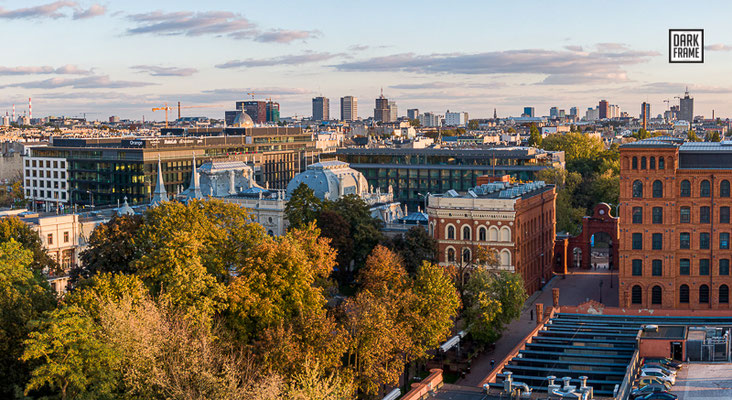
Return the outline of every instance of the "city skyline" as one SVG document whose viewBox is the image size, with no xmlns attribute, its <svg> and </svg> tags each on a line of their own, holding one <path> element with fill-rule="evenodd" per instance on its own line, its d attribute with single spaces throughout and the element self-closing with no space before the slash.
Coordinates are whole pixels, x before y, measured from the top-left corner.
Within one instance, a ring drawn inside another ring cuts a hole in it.
<svg viewBox="0 0 732 400">
<path fill-rule="evenodd" d="M 332 1 L 306 5 L 295 2 L 279 2 L 275 12 L 270 4 L 218 2 L 207 7 L 193 1 L 147 3 L 132 1 L 120 4 L 79 1 L 1 1 L 0 6 L 0 30 L 6 38 L 15 38 L 0 62 L 0 114 L 15 106 L 18 115 L 27 109 L 28 97 L 34 98 L 34 116 L 62 115 L 104 120 L 112 114 L 131 119 L 163 120 L 165 115 L 149 110 L 167 103 L 199 104 L 223 106 L 187 111 L 186 116 L 204 115 L 219 118 L 238 100 L 271 98 L 280 103 L 282 116 L 311 116 L 311 99 L 323 95 L 336 103 L 342 96 L 358 97 L 364 108 L 359 117 L 367 119 L 380 92 L 403 109 L 414 108 L 441 113 L 448 109 L 468 112 L 473 118 L 490 117 L 495 107 L 499 116 L 520 116 L 524 106 L 535 107 L 537 115 L 548 115 L 549 107 L 579 107 L 580 115 L 604 98 L 637 118 L 641 102 L 648 101 L 654 117 L 666 110 L 665 98 L 675 104 L 688 85 L 698 115 L 732 116 L 732 102 L 726 96 L 732 89 L 725 67 L 732 59 L 732 34 L 726 29 L 725 12 L 731 5 L 711 2 L 706 11 L 690 9 L 686 21 L 703 20 L 703 24 L 688 27 L 705 29 L 706 58 L 704 64 L 668 64 L 668 29 L 680 2 L 662 5 L 619 2 L 611 7 L 570 2 L 562 5 L 538 3 L 506 4 L 463 3 L 461 7 L 443 8 L 439 14 L 430 11 L 440 3 L 388 3 L 390 13 L 382 13 L 383 7 L 343 7 Z M 489 20 L 485 23 L 465 23 L 466 9 Z"/>
</svg>

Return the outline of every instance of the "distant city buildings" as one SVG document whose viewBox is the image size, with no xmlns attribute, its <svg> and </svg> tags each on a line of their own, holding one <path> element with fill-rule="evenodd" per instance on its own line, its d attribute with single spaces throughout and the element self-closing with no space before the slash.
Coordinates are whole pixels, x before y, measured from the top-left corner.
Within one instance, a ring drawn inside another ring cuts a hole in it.
<svg viewBox="0 0 732 400">
<path fill-rule="evenodd" d="M 448 110 L 445 115 L 445 121 L 443 125 L 453 127 L 463 127 L 467 125 L 469 117 L 467 112 L 451 112 Z"/>
<path fill-rule="evenodd" d="M 690 124 L 693 123 L 694 111 L 693 112 L 694 106 L 694 99 L 689 96 L 688 87 L 684 96 L 685 97 L 679 99 L 679 105 L 678 120 L 688 121 Z"/>
<path fill-rule="evenodd" d="M 390 101 L 384 97 L 383 93 L 375 100 L 374 117 L 375 122 L 393 122 L 397 120 L 398 116 L 398 112 L 396 102 Z"/>
<path fill-rule="evenodd" d="M 242 110 L 252 119 L 253 123 L 258 124 L 267 124 L 267 102 L 263 101 L 256 101 L 252 100 L 250 101 L 236 101 L 236 110 Z"/>
<path fill-rule="evenodd" d="M 574 119 L 578 119 L 580 118 L 579 111 L 578 107 L 571 107 L 570 110 L 570 117 Z"/>
<path fill-rule="evenodd" d="M 272 102 L 271 100 L 266 103 L 266 122 L 276 124 L 280 122 L 280 105 L 276 102 Z"/>
<path fill-rule="evenodd" d="M 559 111 L 557 107 L 551 107 L 549 111 L 549 115 L 550 119 L 555 119 L 559 117 Z"/>
<path fill-rule="evenodd" d="M 647 124 L 651 117 L 651 107 L 649 103 L 645 102 L 644 101 L 641 105 L 641 112 L 640 116 L 642 127 L 643 129 L 647 129 Z"/>
<path fill-rule="evenodd" d="M 419 115 L 419 109 L 408 109 L 407 111 L 407 115 L 408 119 L 413 120 L 418 119 Z"/>
<path fill-rule="evenodd" d="M 522 117 L 526 117 L 533 118 L 535 117 L 535 108 L 533 107 L 524 107 Z"/>
<path fill-rule="evenodd" d="M 426 127 L 438 127 L 442 126 L 443 116 L 429 112 L 425 112 L 424 114 L 420 114 L 417 118 L 421 126 Z"/>
<path fill-rule="evenodd" d="M 315 121 L 326 121 L 330 120 L 329 109 L 329 99 L 321 96 L 312 99 L 312 119 Z"/>
<path fill-rule="evenodd" d="M 598 119 L 604 119 L 609 118 L 609 104 L 606 100 L 602 100 L 599 102 L 598 109 Z"/>
<path fill-rule="evenodd" d="M 346 121 L 348 122 L 358 120 L 357 98 L 353 96 L 345 96 L 340 98 L 340 116 L 342 121 Z"/>
</svg>

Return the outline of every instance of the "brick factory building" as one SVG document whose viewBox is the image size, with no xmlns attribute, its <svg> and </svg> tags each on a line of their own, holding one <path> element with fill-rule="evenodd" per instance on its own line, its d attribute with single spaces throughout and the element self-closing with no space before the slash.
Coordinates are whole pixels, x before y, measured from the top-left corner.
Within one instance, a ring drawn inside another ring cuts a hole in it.
<svg viewBox="0 0 732 400">
<path fill-rule="evenodd" d="M 546 185 L 542 182 L 515 184 L 504 182 L 494 182 L 477 186 L 463 195 L 451 190 L 441 195 L 428 195 L 426 212 L 429 216 L 429 232 L 438 241 L 438 261 L 442 266 L 470 267 L 479 246 L 494 249 L 498 252 L 500 263 L 499 269 L 520 273 L 524 280 L 527 292 L 531 294 L 542 287 L 552 275 L 553 246 L 555 234 L 555 190 L 553 185 Z"/>
<path fill-rule="evenodd" d="M 732 142 L 684 142 L 680 139 L 661 137 L 620 145 L 621 168 L 620 181 L 620 247 L 619 294 L 621 306 L 640 308 L 716 309 L 729 309 L 730 268 L 732 227 L 730 220 L 732 169 Z"/>
</svg>

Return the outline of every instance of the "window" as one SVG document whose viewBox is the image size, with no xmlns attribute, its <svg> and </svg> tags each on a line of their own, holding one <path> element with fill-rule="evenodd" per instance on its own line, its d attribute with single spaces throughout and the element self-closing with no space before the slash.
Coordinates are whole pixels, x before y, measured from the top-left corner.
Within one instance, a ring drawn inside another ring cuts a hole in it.
<svg viewBox="0 0 732 400">
<path fill-rule="evenodd" d="M 642 224 L 642 217 L 643 211 L 642 207 L 633 207 L 632 212 L 632 223 L 635 224 Z"/>
<path fill-rule="evenodd" d="M 691 185 L 689 181 L 687 180 L 683 180 L 680 185 L 680 196 L 683 197 L 690 197 L 691 195 Z"/>
<path fill-rule="evenodd" d="M 652 276 L 661 276 L 663 275 L 662 268 L 662 260 L 658 259 L 654 260 L 652 260 Z"/>
<path fill-rule="evenodd" d="M 719 240 L 720 241 L 719 246 L 720 249 L 728 249 L 730 248 L 729 244 L 730 234 L 728 233 L 720 233 Z"/>
<path fill-rule="evenodd" d="M 638 169 L 638 159 L 635 155 L 632 159 L 632 169 Z"/>
<path fill-rule="evenodd" d="M 680 242 L 679 244 L 681 249 L 690 249 L 690 233 L 686 232 L 682 232 L 681 234 L 680 232 Z"/>
<path fill-rule="evenodd" d="M 642 304 L 642 290 L 640 286 L 639 285 L 635 285 L 632 289 L 631 298 L 632 304 Z"/>
<path fill-rule="evenodd" d="M 662 304 L 662 288 L 657 285 L 652 288 L 651 299 L 651 303 L 654 304 Z"/>
<path fill-rule="evenodd" d="M 665 161 L 663 157 L 659 157 L 658 164 L 658 169 L 662 170 L 665 169 Z"/>
<path fill-rule="evenodd" d="M 730 197 L 730 182 L 727 180 L 722 180 L 720 184 L 720 197 Z"/>
<path fill-rule="evenodd" d="M 636 259 L 632 260 L 632 276 L 642 276 L 642 260 L 640 259 Z"/>
<path fill-rule="evenodd" d="M 653 233 L 652 236 L 652 249 L 655 250 L 662 250 L 663 236 L 661 233 Z"/>
<path fill-rule="evenodd" d="M 637 180 L 633 182 L 632 191 L 632 197 L 637 198 L 642 198 L 643 196 L 643 185 L 641 181 Z"/>
<path fill-rule="evenodd" d="M 699 287 L 699 303 L 704 304 L 708 304 L 709 302 L 709 288 L 710 287 L 705 284 L 704 284 Z"/>
<path fill-rule="evenodd" d="M 645 168 L 646 170 L 647 162 L 645 155 L 642 157 L 641 158 L 641 162 L 640 169 L 644 170 Z"/>
<path fill-rule="evenodd" d="M 481 226 L 478 230 L 478 240 L 482 241 L 480 242 L 485 242 L 488 235 L 486 232 L 485 228 Z"/>
<path fill-rule="evenodd" d="M 655 170 L 656 166 L 656 160 L 654 156 L 651 156 L 649 160 L 649 169 L 654 170 Z"/>
<path fill-rule="evenodd" d="M 466 226 L 464 228 L 463 226 L 462 236 L 462 240 L 471 240 L 471 231 L 470 227 Z"/>
<path fill-rule="evenodd" d="M 455 230 L 454 226 L 450 225 L 447 229 L 447 239 L 454 240 L 455 238 Z"/>
<path fill-rule="evenodd" d="M 702 206 L 701 208 L 700 206 L 700 223 L 710 223 L 710 207 L 706 206 Z"/>
<path fill-rule="evenodd" d="M 663 222 L 663 208 L 661 207 L 653 207 L 652 212 L 652 223 L 655 224 L 662 224 Z"/>
<path fill-rule="evenodd" d="M 702 232 L 704 233 L 700 233 L 700 239 L 699 248 L 702 249 L 709 249 L 710 247 L 710 234 L 708 233 Z"/>
<path fill-rule="evenodd" d="M 681 207 L 680 210 L 680 223 L 690 223 L 690 207 Z"/>
<path fill-rule="evenodd" d="M 690 260 L 688 259 L 680 259 L 680 267 L 679 274 L 682 275 L 690 275 Z"/>
<path fill-rule="evenodd" d="M 53 245 L 53 234 L 48 234 L 47 237 L 47 241 L 48 245 Z"/>
<path fill-rule="evenodd" d="M 67 230 L 65 233 L 64 231 L 63 240 L 64 238 L 64 243 L 68 243 L 69 241 L 69 233 Z"/>
<path fill-rule="evenodd" d="M 729 302 L 729 290 L 728 286 L 723 284 L 719 288 L 719 303 L 728 304 Z"/>
<path fill-rule="evenodd" d="M 654 198 L 662 198 L 663 196 L 663 185 L 661 181 L 656 179 L 653 183 L 652 190 L 652 194 Z"/>
<path fill-rule="evenodd" d="M 719 262 L 719 275 L 723 276 L 727 276 L 729 275 L 729 271 L 730 261 L 729 259 L 720 259 Z"/>
<path fill-rule="evenodd" d="M 637 250 L 642 250 L 642 233 L 633 233 L 632 236 L 632 249 Z"/>
<path fill-rule="evenodd" d="M 680 286 L 679 295 L 679 302 L 684 304 L 688 304 L 689 302 L 689 289 L 688 285 L 684 284 Z"/>
<path fill-rule="evenodd" d="M 700 196 L 703 197 L 710 197 L 710 191 L 711 193 L 710 186 L 710 182 L 707 180 L 703 180 L 700 185 Z"/>
<path fill-rule="evenodd" d="M 471 253 L 469 249 L 465 248 L 462 253 L 462 259 L 463 263 L 467 264 L 471 262 Z"/>
<path fill-rule="evenodd" d="M 447 251 L 447 261 L 450 262 L 455 262 L 455 251 L 453 248 L 449 248 Z"/>
<path fill-rule="evenodd" d="M 710 260 L 708 259 L 700 259 L 699 262 L 699 275 L 703 276 L 707 276 L 710 275 Z"/>
<path fill-rule="evenodd" d="M 726 206 L 722 206 L 724 207 L 720 207 L 719 215 L 719 222 L 722 223 L 729 223 L 730 221 L 730 207 Z"/>
</svg>

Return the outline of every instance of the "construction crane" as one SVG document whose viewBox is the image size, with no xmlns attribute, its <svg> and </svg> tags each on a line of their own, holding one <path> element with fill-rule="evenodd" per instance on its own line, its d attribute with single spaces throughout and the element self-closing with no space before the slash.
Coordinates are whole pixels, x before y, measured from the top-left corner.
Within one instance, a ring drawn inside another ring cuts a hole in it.
<svg viewBox="0 0 732 400">
<path fill-rule="evenodd" d="M 165 127 L 168 128 L 168 112 L 173 110 L 176 108 L 170 107 L 165 102 L 164 106 L 151 108 L 153 112 L 163 110 L 165 111 Z M 194 108 L 203 108 L 218 107 L 223 106 L 219 104 L 211 105 L 203 105 L 183 106 L 182 107 L 178 101 L 178 108 L 177 106 L 178 114 L 178 119 L 181 116 L 180 111 L 181 109 Z"/>
<path fill-rule="evenodd" d="M 252 100 L 255 98 L 255 93 L 253 92 L 248 92 L 247 95 L 251 96 Z"/>
</svg>

